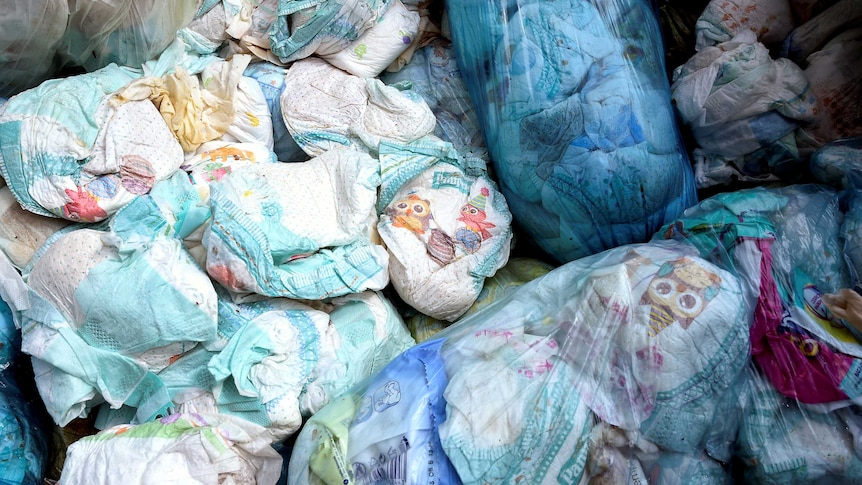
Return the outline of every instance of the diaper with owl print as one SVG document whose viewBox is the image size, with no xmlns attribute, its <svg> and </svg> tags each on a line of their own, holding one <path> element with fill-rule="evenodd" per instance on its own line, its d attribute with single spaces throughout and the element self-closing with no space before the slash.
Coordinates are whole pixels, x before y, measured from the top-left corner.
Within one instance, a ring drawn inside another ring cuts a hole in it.
<svg viewBox="0 0 862 485">
<path fill-rule="evenodd" d="M 479 295 L 485 278 L 491 276 L 508 261 L 512 236 L 511 216 L 505 200 L 484 170 L 484 163 L 479 160 L 462 158 L 451 144 L 431 136 L 408 145 L 385 142 L 380 145 L 381 174 L 383 179 L 377 210 L 380 214 L 378 230 L 390 254 L 390 279 L 401 298 L 420 312 L 441 320 L 454 321 L 470 307 Z"/>
</svg>

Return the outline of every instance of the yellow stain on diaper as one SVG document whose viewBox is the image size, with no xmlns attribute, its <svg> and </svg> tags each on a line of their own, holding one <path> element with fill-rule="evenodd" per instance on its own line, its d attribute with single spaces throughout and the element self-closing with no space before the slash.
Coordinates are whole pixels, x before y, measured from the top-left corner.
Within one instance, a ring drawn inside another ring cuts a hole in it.
<svg viewBox="0 0 862 485">
<path fill-rule="evenodd" d="M 246 116 L 248 117 L 250 123 L 253 127 L 257 127 L 261 124 L 259 118 L 252 113 L 248 112 L 246 112 Z"/>
<path fill-rule="evenodd" d="M 244 197 L 249 197 L 253 195 L 254 193 L 254 191 L 250 189 L 248 190 L 246 190 L 243 194 Z"/>
</svg>

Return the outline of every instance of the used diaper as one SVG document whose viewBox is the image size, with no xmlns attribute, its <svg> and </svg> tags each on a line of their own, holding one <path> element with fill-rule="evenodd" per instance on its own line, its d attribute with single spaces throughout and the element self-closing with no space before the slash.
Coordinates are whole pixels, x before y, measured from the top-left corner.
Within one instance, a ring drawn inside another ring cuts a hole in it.
<svg viewBox="0 0 862 485">
<path fill-rule="evenodd" d="M 380 144 L 380 158 L 383 181 L 377 206 L 380 216 L 378 230 L 391 255 L 389 273 L 394 287 L 403 300 L 419 311 L 436 319 L 454 321 L 475 302 L 486 278 L 491 276 L 508 261 L 512 235 L 511 216 L 505 201 L 483 169 L 482 161 L 461 159 L 452 145 L 430 137 L 408 145 Z"/>
<path fill-rule="evenodd" d="M 281 469 L 281 457 L 271 446 L 267 431 L 263 427 L 229 416 L 213 414 L 173 414 L 157 420 L 135 426 L 119 425 L 102 431 L 96 435 L 82 438 L 69 446 L 59 484 L 88 483 L 101 485 L 162 482 L 168 479 L 178 483 L 215 485 L 225 483 L 277 483 Z"/>
<path fill-rule="evenodd" d="M 310 58 L 294 63 L 287 72 L 284 89 L 281 99 L 281 109 L 287 128 L 298 144 L 307 154 L 315 156 L 332 149 L 348 147 L 368 151 L 376 151 L 381 140 L 408 143 L 434 132 L 435 118 L 427 104 L 416 95 L 387 86 L 377 79 L 364 79 L 347 73 L 320 59 Z"/>
<path fill-rule="evenodd" d="M 4 105 L 0 120 L 0 172 L 22 207 L 37 214 L 84 222 L 101 221 L 139 195 L 146 194 L 156 182 L 170 176 L 182 164 L 182 150 L 156 109 L 148 100 L 117 105 L 108 102 L 110 95 L 137 77 L 135 71 L 111 65 L 96 72 L 49 81 L 13 97 Z"/>
<path fill-rule="evenodd" d="M 780 45 L 788 34 L 794 29 L 794 20 L 789 0 L 730 0 L 711 0 L 697 20 L 695 27 L 697 50 L 729 41 L 737 35 L 741 30 L 749 30 L 755 33 L 758 41 L 767 46 L 773 46 Z"/>
<path fill-rule="evenodd" d="M 333 65 L 353 75 L 363 78 L 372 78 L 378 76 L 410 46 L 419 32 L 420 14 L 415 10 L 410 10 L 399 0 L 391 0 L 390 6 L 380 19 L 354 41 L 343 49 L 333 54 L 320 55 Z"/>
<path fill-rule="evenodd" d="M 210 192 L 210 184 L 218 182 L 238 168 L 259 163 L 274 163 L 278 162 L 274 153 L 265 146 L 259 143 L 239 143 L 220 141 L 211 141 L 203 144 L 193 153 L 187 155 L 182 168 L 187 172 L 190 179 L 198 191 L 202 200 L 208 201 Z"/>
<path fill-rule="evenodd" d="M 364 153 L 347 150 L 335 150 L 303 163 L 254 164 L 239 168 L 212 185 L 210 200 L 212 219 L 204 233 L 202 242 L 207 251 L 206 267 L 208 274 L 231 292 L 314 300 L 385 287 L 388 282 L 388 256 L 384 247 L 371 243 L 371 233 L 375 224 L 374 205 L 380 180 L 377 161 Z"/>
</svg>

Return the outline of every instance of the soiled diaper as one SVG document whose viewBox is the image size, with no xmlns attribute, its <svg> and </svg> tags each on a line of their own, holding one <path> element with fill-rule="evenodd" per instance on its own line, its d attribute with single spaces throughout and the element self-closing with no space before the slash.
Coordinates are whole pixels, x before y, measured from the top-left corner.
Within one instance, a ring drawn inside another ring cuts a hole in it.
<svg viewBox="0 0 862 485">
<path fill-rule="evenodd" d="M 213 218 L 204 233 L 202 242 L 207 251 L 206 267 L 208 274 L 232 292 L 306 299 L 322 299 L 370 289 L 382 289 L 388 282 L 388 257 L 384 248 L 371 242 L 370 235 L 375 223 L 374 205 L 380 181 L 377 162 L 364 153 L 346 150 L 328 152 L 307 162 L 299 163 L 254 164 L 239 168 L 211 185 L 210 204 Z"/>
<path fill-rule="evenodd" d="M 740 0 L 711 0 L 695 24 L 696 40 L 696 49 L 700 50 L 706 47 L 729 41 L 743 30 L 749 30 L 755 33 L 758 41 L 768 46 L 774 46 L 779 45 L 795 26 L 789 0 L 770 0 L 766 1 Z"/>
<path fill-rule="evenodd" d="M 96 435 L 82 438 L 69 447 L 59 483 L 89 483 L 103 485 L 162 482 L 168 477 L 178 483 L 217 485 L 223 483 L 276 483 L 281 469 L 281 458 L 271 446 L 266 429 L 258 425 L 225 415 L 209 414 L 173 414 L 154 421 L 135 426 L 119 425 L 102 431 Z"/>
<path fill-rule="evenodd" d="M 0 120 L 0 153 L 0 171 L 15 196 L 24 208 L 40 215 L 59 217 L 75 221 L 90 222 L 102 220 L 139 195 L 146 194 L 156 182 L 170 176 L 182 164 L 182 150 L 156 109 L 149 101 L 131 102 L 116 106 L 108 102 L 110 95 L 137 77 L 137 72 L 111 65 L 96 72 L 49 81 L 10 99 L 5 105 Z"/>
<path fill-rule="evenodd" d="M 390 276 L 394 287 L 403 300 L 422 313 L 441 320 L 453 321 L 467 310 L 479 295 L 485 278 L 493 275 L 508 259 L 512 235 L 511 218 L 506 202 L 483 170 L 483 164 L 461 159 L 452 145 L 430 137 L 410 145 L 381 144 L 380 152 L 383 180 L 377 208 L 381 214 L 378 230 L 392 257 L 390 261 Z"/>
<path fill-rule="evenodd" d="M 209 200 L 210 184 L 218 182 L 238 168 L 258 163 L 277 163 L 276 155 L 264 145 L 259 143 L 238 143 L 222 141 L 212 141 L 203 144 L 193 153 L 187 155 L 182 168 L 186 171 L 204 201 Z"/>
<path fill-rule="evenodd" d="M 376 151 L 381 140 L 408 143 L 434 132 L 435 118 L 427 104 L 419 97 L 386 85 L 376 79 L 364 79 L 349 74 L 320 59 L 310 58 L 294 63 L 287 72 L 284 89 L 281 99 L 281 109 L 287 128 L 297 143 L 308 154 L 314 156 L 333 149 L 347 147 L 368 151 Z"/>
</svg>

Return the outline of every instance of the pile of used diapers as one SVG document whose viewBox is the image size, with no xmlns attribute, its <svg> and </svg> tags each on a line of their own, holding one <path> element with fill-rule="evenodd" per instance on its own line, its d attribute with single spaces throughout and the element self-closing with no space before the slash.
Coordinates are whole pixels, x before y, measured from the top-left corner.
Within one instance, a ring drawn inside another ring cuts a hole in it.
<svg viewBox="0 0 862 485">
<path fill-rule="evenodd" d="M 130 0 L 8 0 L 0 15 L 0 432 L 0 483 L 17 485 L 162 483 L 239 484 L 608 484 L 851 483 L 862 482 L 862 321 L 854 321 L 853 304 L 862 318 L 862 70 L 862 4 L 859 0 L 781 1 L 515 0 L 501 3 L 460 0 L 181 0 L 170 5 Z"/>
</svg>

